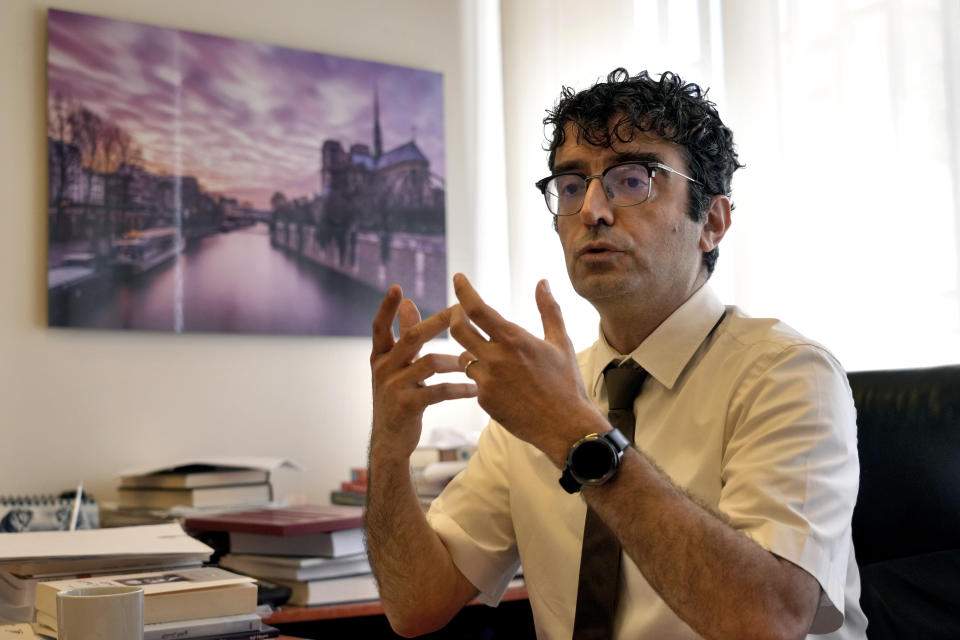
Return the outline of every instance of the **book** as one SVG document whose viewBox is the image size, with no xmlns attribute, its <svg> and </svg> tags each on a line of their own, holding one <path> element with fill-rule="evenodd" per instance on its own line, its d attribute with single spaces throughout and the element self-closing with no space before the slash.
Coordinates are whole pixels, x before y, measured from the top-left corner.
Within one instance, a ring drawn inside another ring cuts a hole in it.
<svg viewBox="0 0 960 640">
<path fill-rule="evenodd" d="M 52 576 L 34 577 L 21 577 L 0 569 L 0 619 L 5 619 L 21 622 L 33 621 L 36 586 L 38 582 L 90 577 L 92 575 L 103 575 L 116 574 L 124 570 L 131 573 L 140 573 L 153 569 L 165 569 L 200 567 L 200 561 L 182 566 L 173 566 L 163 563 L 155 566 L 149 562 L 138 562 L 136 567 L 124 569 L 113 567 L 92 569 L 81 573 L 61 574 Z"/>
<path fill-rule="evenodd" d="M 223 635 L 219 634 L 210 636 L 197 637 L 193 640 L 267 640 L 280 637 L 280 633 L 277 628 L 267 625 L 262 625 L 261 629 L 257 631 L 243 632 Z"/>
<path fill-rule="evenodd" d="M 335 505 L 365 506 L 366 501 L 366 493 L 357 493 L 340 490 L 332 490 L 330 496 L 330 502 Z"/>
<path fill-rule="evenodd" d="M 468 460 L 477 447 L 473 446 L 447 447 L 437 447 L 426 446 L 422 447 L 417 447 L 412 453 L 410 457 L 410 466 L 415 469 L 424 467 L 436 462 L 464 461 Z"/>
<path fill-rule="evenodd" d="M 184 489 L 217 486 L 267 483 L 269 479 L 269 471 L 260 469 L 235 468 L 204 464 L 187 464 L 147 474 L 130 475 L 122 476 L 120 486 L 127 488 L 151 488 Z"/>
<path fill-rule="evenodd" d="M 68 530 L 74 501 L 74 497 L 66 492 L 58 496 L 50 495 L 22 496 L 0 496 L 0 533 L 9 533 L 29 531 L 43 531 Z M 91 494 L 82 494 L 81 503 L 78 513 L 76 529 L 98 529 L 98 504 Z"/>
<path fill-rule="evenodd" d="M 143 640 L 196 640 L 208 638 L 246 637 L 259 632 L 264 627 L 261 617 L 255 613 L 215 617 L 147 624 L 144 625 Z M 39 627 L 56 633 L 58 628 L 56 616 L 38 612 L 36 618 Z"/>
<path fill-rule="evenodd" d="M 365 552 L 363 533 L 361 527 L 320 533 L 314 533 L 291 536 L 283 536 L 230 532 L 230 552 L 240 554 L 254 554 L 292 556 L 314 556 L 337 557 Z"/>
<path fill-rule="evenodd" d="M 189 639 L 245 632 L 260 631 L 262 624 L 260 616 L 254 613 L 226 616 L 148 624 L 144 624 L 144 633 L 143 640 L 176 640 Z"/>
<path fill-rule="evenodd" d="M 40 582 L 56 580 L 63 580 L 89 577 L 93 575 L 115 575 L 121 573 L 140 573 L 153 570 L 163 570 L 200 567 L 200 561 L 181 565 L 171 565 L 164 563 L 157 564 L 148 561 L 136 562 L 136 567 L 122 567 L 110 566 L 93 568 L 88 571 L 33 577 L 24 577 L 13 574 L 0 567 L 0 608 L 28 606 L 32 610 L 34 604 L 36 585 Z M 0 617 L 14 617 L 0 612 Z"/>
<path fill-rule="evenodd" d="M 149 624 L 172 621 L 254 613 L 257 606 L 257 587 L 253 580 L 215 567 L 207 567 L 143 573 L 113 575 L 37 583 L 35 605 L 36 612 L 56 617 L 56 595 L 60 590 L 106 586 L 141 586 L 144 590 L 144 623 Z"/>
<path fill-rule="evenodd" d="M 178 506 L 203 507 L 241 505 L 254 505 L 268 503 L 272 497 L 269 483 L 260 484 L 186 488 L 182 489 L 119 487 L 118 492 L 120 508 L 165 509 Z"/>
<path fill-rule="evenodd" d="M 274 556 L 250 554 L 228 554 L 222 557 L 219 562 L 220 566 L 246 575 L 273 580 L 287 580 L 304 581 L 371 573 L 369 561 L 365 552 L 333 558 L 306 556 Z"/>
<path fill-rule="evenodd" d="M 363 482 L 343 481 L 345 482 L 341 482 L 341 490 L 347 492 L 359 494 L 365 494 L 367 490 L 367 484 Z"/>
<path fill-rule="evenodd" d="M 216 531 L 286 537 L 330 532 L 362 527 L 362 508 L 334 505 L 301 505 L 281 508 L 234 512 L 214 515 L 207 517 L 188 517 L 184 523 L 186 529 L 198 531 Z"/>
<path fill-rule="evenodd" d="M 143 640 L 266 640 L 279 637 L 279 629 L 263 624 L 257 615 L 257 627 L 245 630 L 226 632 L 204 633 L 200 634 L 191 632 L 192 628 L 182 626 L 193 621 L 144 625 L 144 633 Z M 55 638 L 58 636 L 56 617 L 38 613 L 33 629 L 44 636 L 41 640 L 46 640 L 47 636 Z M 168 625 L 174 630 L 163 632 L 161 636 L 156 632 L 151 632 L 151 629 Z M 204 622 L 204 620 L 197 620 L 194 622 Z M 39 636 L 26 636 L 30 638 Z"/>
<path fill-rule="evenodd" d="M 262 625 L 259 631 L 242 632 L 230 634 L 220 634 L 197 637 L 193 640 L 267 640 L 280 637 L 280 632 L 277 628 L 267 625 Z"/>
<path fill-rule="evenodd" d="M 289 603 L 294 605 L 309 606 L 350 602 L 377 600 L 379 596 L 377 584 L 372 574 L 358 575 L 320 580 L 302 581 L 290 581 L 278 580 L 277 582 L 291 588 L 292 593 Z"/>
<path fill-rule="evenodd" d="M 211 457 L 181 460 L 173 463 L 141 467 L 129 468 L 116 474 L 121 477 L 132 476 L 142 476 L 169 471 L 195 465 L 199 465 L 224 468 L 261 470 L 271 472 L 286 468 L 296 470 L 300 469 L 299 465 L 288 459 L 257 456 L 217 456 Z"/>
<path fill-rule="evenodd" d="M 213 549 L 185 533 L 178 523 L 72 531 L 47 531 L 0 534 L 0 568 L 19 577 L 42 577 L 87 572 L 112 567 L 134 567 L 141 563 L 184 565 L 201 563 L 209 559 Z"/>
</svg>

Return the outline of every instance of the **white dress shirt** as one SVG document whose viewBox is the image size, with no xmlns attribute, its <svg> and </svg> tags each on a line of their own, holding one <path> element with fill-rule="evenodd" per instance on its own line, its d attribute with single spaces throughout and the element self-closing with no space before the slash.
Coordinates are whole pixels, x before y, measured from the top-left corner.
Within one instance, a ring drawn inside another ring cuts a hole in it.
<svg viewBox="0 0 960 640">
<path fill-rule="evenodd" d="M 658 465 L 674 483 L 729 519 L 730 525 L 775 554 L 807 570 L 821 585 L 821 602 L 810 633 L 833 633 L 831 638 L 863 638 L 866 621 L 859 607 L 859 576 L 853 553 L 850 524 L 858 487 L 855 411 L 845 372 L 830 353 L 777 320 L 749 318 L 735 307 L 726 308 L 705 285 L 659 326 L 632 354 L 618 354 L 603 337 L 577 356 L 581 373 L 597 409 L 606 415 L 607 403 L 601 372 L 612 359 L 630 356 L 650 373 L 635 403 L 637 447 Z M 446 545 L 459 569 L 479 590 L 481 600 L 495 605 L 521 562 L 539 638 L 568 639 L 572 634 L 586 503 L 580 494 L 568 495 L 558 484 L 560 470 L 541 452 L 491 420 L 468 467 L 454 479 L 430 509 L 427 517 Z M 621 566 L 620 598 L 615 625 L 615 638 L 699 638 L 654 591 L 626 553 Z"/>
</svg>

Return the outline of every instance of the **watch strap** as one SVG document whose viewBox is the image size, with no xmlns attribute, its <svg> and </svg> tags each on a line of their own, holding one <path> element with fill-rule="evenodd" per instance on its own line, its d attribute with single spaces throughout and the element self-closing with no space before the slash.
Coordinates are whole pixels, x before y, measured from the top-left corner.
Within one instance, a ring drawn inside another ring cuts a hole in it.
<svg viewBox="0 0 960 640">
<path fill-rule="evenodd" d="M 582 486 L 573 476 L 568 466 L 565 466 L 559 479 L 559 483 L 566 492 L 572 494 L 579 492 Z"/>
</svg>

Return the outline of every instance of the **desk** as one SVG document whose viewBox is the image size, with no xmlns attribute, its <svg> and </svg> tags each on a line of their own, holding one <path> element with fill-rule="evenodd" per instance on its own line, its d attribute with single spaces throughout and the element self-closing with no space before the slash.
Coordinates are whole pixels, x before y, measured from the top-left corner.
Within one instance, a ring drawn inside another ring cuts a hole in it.
<svg viewBox="0 0 960 640">
<path fill-rule="evenodd" d="M 300 638 L 354 637 L 359 638 L 399 638 L 391 630 L 378 600 L 363 602 L 306 607 L 296 606 L 282 606 L 270 616 L 264 619 L 265 623 L 278 627 L 283 634 Z M 516 586 L 507 590 L 498 607 L 476 606 L 483 604 L 474 599 L 442 630 L 424 637 L 438 640 L 445 639 L 469 640 L 473 638 L 535 638 L 535 632 L 525 586 Z"/>
</svg>

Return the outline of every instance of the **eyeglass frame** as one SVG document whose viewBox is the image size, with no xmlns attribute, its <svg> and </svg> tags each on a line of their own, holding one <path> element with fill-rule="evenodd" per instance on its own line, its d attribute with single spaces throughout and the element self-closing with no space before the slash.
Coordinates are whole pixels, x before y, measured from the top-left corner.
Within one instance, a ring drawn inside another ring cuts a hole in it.
<svg viewBox="0 0 960 640">
<path fill-rule="evenodd" d="M 645 167 L 649 174 L 648 190 L 645 198 L 630 204 L 619 204 L 613 205 L 623 207 L 641 204 L 649 200 L 652 193 L 652 186 L 654 178 L 658 169 L 681 176 L 693 184 L 702 185 L 699 181 L 658 161 L 646 160 L 628 160 L 611 165 L 598 174 L 589 175 L 573 171 L 566 171 L 550 175 L 536 182 L 535 185 L 540 191 L 547 202 L 546 187 L 550 181 L 558 177 L 568 175 L 578 176 L 585 181 L 585 187 L 582 202 L 575 212 L 561 214 L 552 212 L 547 204 L 548 211 L 555 217 L 565 217 L 579 214 L 586 201 L 586 196 L 590 180 L 600 178 L 602 187 L 604 177 L 613 169 L 626 165 L 640 165 Z M 606 190 L 602 190 L 609 203 L 610 198 Z"/>
</svg>

